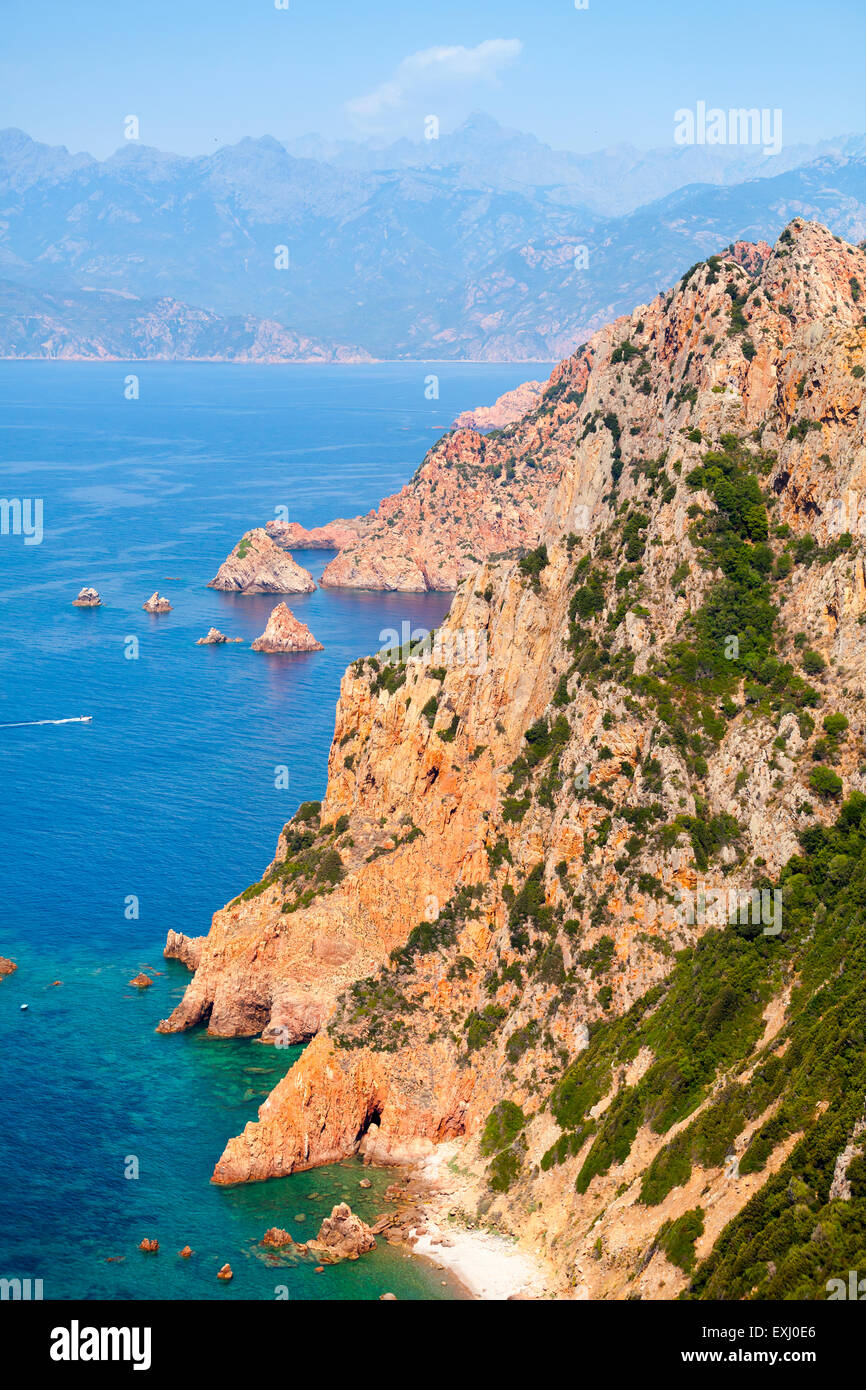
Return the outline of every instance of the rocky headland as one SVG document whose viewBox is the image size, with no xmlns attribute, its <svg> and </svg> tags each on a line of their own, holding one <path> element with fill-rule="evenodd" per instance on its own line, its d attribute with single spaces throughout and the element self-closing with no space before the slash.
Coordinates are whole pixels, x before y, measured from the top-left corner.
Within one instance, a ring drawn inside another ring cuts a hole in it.
<svg viewBox="0 0 866 1390">
<path fill-rule="evenodd" d="M 255 528 L 244 535 L 220 567 L 217 574 L 208 587 L 224 591 L 251 594 L 311 593 L 317 586 L 308 571 L 297 564 L 289 553 L 276 544 L 264 528 Z"/>
<path fill-rule="evenodd" d="M 203 949 L 207 938 L 203 936 L 192 938 L 169 929 L 163 954 L 165 958 L 178 960 L 193 972 L 198 969 Z"/>
<path fill-rule="evenodd" d="M 499 397 L 492 406 L 482 406 L 461 413 L 455 418 L 454 429 L 469 428 L 484 433 L 503 428 L 514 423 L 537 406 L 545 388 L 545 383 L 534 380 L 523 383 Z"/>
<path fill-rule="evenodd" d="M 557 396 L 556 373 L 546 388 L 532 381 L 505 395 L 491 409 L 488 434 L 479 431 L 480 412 L 470 412 L 471 422 L 446 434 L 429 452 L 410 482 L 398 493 L 384 499 L 376 511 L 350 520 L 341 519 L 307 531 L 297 523 L 268 523 L 266 532 L 280 548 L 338 548 L 322 575 L 321 586 L 399 592 L 452 591 L 487 558 L 518 554 L 539 542 L 547 498 L 558 479 L 566 457 L 551 430 Z M 569 389 L 576 397 L 591 366 L 588 350 L 581 350 L 570 363 Z M 511 439 L 523 414 L 533 424 L 525 449 L 514 450 Z M 493 417 L 506 423 L 493 429 Z M 233 563 L 231 556 L 219 573 Z"/>
<path fill-rule="evenodd" d="M 470 555 L 448 573 L 460 585 L 440 634 L 452 654 L 472 632 L 483 662 L 360 659 L 343 676 L 323 803 L 305 803 L 285 827 L 264 877 L 216 914 L 186 993 L 163 1030 L 205 1025 L 214 1034 L 310 1044 L 215 1165 L 216 1183 L 284 1176 L 362 1151 L 369 1162 L 431 1165 L 445 1153 L 462 1180 L 451 1199 L 467 1216 L 549 1262 L 572 1298 L 817 1298 L 826 1278 L 855 1261 L 866 1210 L 862 1145 L 866 935 L 861 899 L 866 846 L 866 253 L 797 218 L 772 247 L 736 245 L 692 267 L 671 290 L 605 327 L 555 370 L 538 407 L 499 434 L 451 433 L 427 455 L 411 495 L 434 545 L 433 506 L 459 517 L 490 495 L 507 467 L 526 508 L 519 553 Z"/>
<path fill-rule="evenodd" d="M 358 540 L 345 546 L 325 568 L 321 580 L 322 586 L 413 592 L 454 590 L 487 559 L 519 553 L 538 544 L 547 500 L 560 475 L 565 457 L 551 437 L 552 411 L 542 404 L 528 416 L 525 448 L 514 449 L 513 434 L 517 425 L 484 436 L 474 428 L 456 429 L 434 445 L 408 485 L 381 503 L 374 519 Z M 585 354 L 573 366 L 576 393 L 590 362 Z"/>
<path fill-rule="evenodd" d="M 274 654 L 283 653 L 310 652 L 324 650 L 322 644 L 317 641 L 307 626 L 295 617 L 290 608 L 284 602 L 277 605 L 272 611 L 264 633 L 251 644 L 254 651 Z"/>
</svg>

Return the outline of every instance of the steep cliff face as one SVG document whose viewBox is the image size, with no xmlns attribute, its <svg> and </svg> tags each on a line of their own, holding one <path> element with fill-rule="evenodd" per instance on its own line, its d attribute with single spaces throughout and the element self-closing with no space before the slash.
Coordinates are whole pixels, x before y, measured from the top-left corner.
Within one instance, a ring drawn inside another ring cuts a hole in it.
<svg viewBox="0 0 866 1390">
<path fill-rule="evenodd" d="M 208 1021 L 213 1031 L 316 1038 L 217 1164 L 215 1179 L 226 1183 L 306 1168 L 364 1148 L 377 1161 L 414 1159 L 456 1140 L 475 1213 L 510 1228 L 554 1257 L 578 1297 L 672 1297 L 691 1281 L 694 1294 L 781 1296 L 792 1287 L 774 1257 L 755 1264 L 753 1206 L 797 1270 L 806 1260 L 791 1230 L 835 1231 L 825 1209 L 838 1154 L 851 1148 L 852 1212 L 862 1192 L 854 1124 L 863 1109 L 865 1000 L 844 996 L 846 955 L 866 958 L 861 913 L 850 902 L 863 807 L 866 580 L 863 552 L 866 255 L 815 225 L 794 221 L 774 248 L 738 246 L 692 269 L 669 294 L 609 326 L 555 371 L 539 408 L 486 447 L 549 479 L 538 544 L 519 559 L 486 559 L 461 586 L 433 649 L 359 661 L 343 679 L 324 804 L 300 808 L 263 880 L 216 917 L 192 984 L 166 1028 Z M 822 988 L 847 1022 L 819 1038 L 809 1000 Z M 815 871 L 839 894 L 837 927 L 816 911 Z M 433 460 L 485 444 L 457 433 L 433 451 Z"/>
</svg>

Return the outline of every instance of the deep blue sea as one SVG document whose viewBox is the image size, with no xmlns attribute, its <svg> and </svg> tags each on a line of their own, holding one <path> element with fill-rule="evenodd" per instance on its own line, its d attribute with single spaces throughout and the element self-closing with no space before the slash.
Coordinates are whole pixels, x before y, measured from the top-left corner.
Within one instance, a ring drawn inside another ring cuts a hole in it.
<svg viewBox="0 0 866 1390">
<path fill-rule="evenodd" d="M 326 648 L 320 653 L 283 658 L 255 654 L 248 645 L 196 646 L 211 624 L 248 642 L 262 631 L 276 598 L 222 595 L 205 587 L 241 533 L 287 507 L 289 518 L 310 525 L 365 511 L 409 479 L 425 452 L 460 410 L 491 401 L 531 373 L 519 365 L 246 366 L 187 364 L 0 363 L 0 498 L 43 499 L 44 538 L 29 546 L 21 535 L 0 535 L 0 724 L 92 714 L 93 723 L 0 728 L 0 949 L 19 966 L 0 986 L 0 1277 L 43 1278 L 45 1298 L 274 1298 L 283 1285 L 291 1298 L 455 1298 L 460 1292 L 429 1264 L 383 1246 L 361 1260 L 314 1273 L 313 1262 L 263 1252 L 258 1242 L 268 1225 L 285 1225 L 298 1240 L 312 1235 L 335 1201 L 345 1198 L 368 1220 L 380 1211 L 388 1172 L 372 1173 L 374 1188 L 361 1191 L 356 1161 L 272 1182 L 225 1189 L 208 1183 L 215 1161 L 296 1055 L 247 1040 L 216 1040 L 198 1032 L 164 1038 L 153 1029 L 181 997 L 189 972 L 161 957 L 166 931 L 204 934 L 214 911 L 262 874 L 282 826 L 303 799 L 322 796 L 340 678 L 350 660 L 375 650 L 385 627 L 436 625 L 450 598 L 320 591 L 288 601 Z M 141 606 L 155 588 L 172 600 L 172 614 L 150 618 Z M 79 611 L 70 603 L 84 584 L 99 588 L 104 607 Z M 144 967 L 156 972 L 152 988 L 138 993 L 127 982 Z M 330 554 L 297 552 L 317 578 Z M 125 399 L 124 380 L 133 370 L 140 378 L 139 400 Z M 138 1252 L 143 1236 L 160 1240 L 158 1256 Z M 425 398 L 429 374 L 439 375 L 439 399 Z M 235 1280 L 218 1284 L 215 1271 L 228 1260 Z M 274 787 L 279 766 L 289 768 L 289 790 Z M 191 1261 L 176 1257 L 186 1243 L 197 1252 Z"/>
</svg>

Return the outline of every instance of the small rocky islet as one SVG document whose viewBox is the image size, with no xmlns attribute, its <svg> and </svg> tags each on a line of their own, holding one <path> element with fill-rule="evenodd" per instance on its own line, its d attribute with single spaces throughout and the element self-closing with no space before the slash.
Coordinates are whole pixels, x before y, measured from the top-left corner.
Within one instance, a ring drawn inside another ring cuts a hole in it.
<svg viewBox="0 0 866 1390">
<path fill-rule="evenodd" d="M 237 643 L 242 643 L 244 639 L 238 638 L 228 637 L 215 627 L 211 627 L 208 631 L 205 637 L 197 639 L 197 645 L 219 645 Z"/>
<path fill-rule="evenodd" d="M 285 602 L 280 602 L 272 612 L 264 632 L 252 644 L 252 651 L 274 654 L 321 651 L 325 648 L 313 635 L 309 628 L 297 618 Z"/>
<path fill-rule="evenodd" d="M 94 588 L 89 586 L 84 586 L 79 592 L 78 596 L 72 601 L 74 606 L 82 608 L 92 608 L 102 606 L 102 600 L 98 591 Z"/>
<path fill-rule="evenodd" d="M 143 605 L 143 611 L 155 615 L 167 613 L 172 611 L 172 606 L 168 598 L 161 595 L 157 590 L 150 597 Z"/>
</svg>

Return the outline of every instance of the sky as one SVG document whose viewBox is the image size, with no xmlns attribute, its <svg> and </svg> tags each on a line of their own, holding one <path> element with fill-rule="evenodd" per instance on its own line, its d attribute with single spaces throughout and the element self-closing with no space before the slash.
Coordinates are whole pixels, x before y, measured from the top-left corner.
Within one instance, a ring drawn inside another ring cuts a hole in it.
<svg viewBox="0 0 866 1390">
<path fill-rule="evenodd" d="M 717 7 L 702 0 L 591 0 L 579 10 L 573 0 L 146 0 L 0 0 L 0 127 L 17 126 L 35 138 L 102 157 L 124 144 L 124 121 L 137 115 L 141 142 L 185 154 L 206 153 L 247 136 L 273 135 L 284 142 L 313 131 L 330 138 L 422 139 L 425 117 L 435 115 L 446 132 L 476 109 L 559 148 L 584 152 L 624 141 L 645 148 L 672 143 L 675 112 L 704 100 L 709 106 L 782 109 L 785 145 L 866 130 L 866 84 L 863 79 L 866 26 L 865 0 L 727 0 Z"/>
</svg>

